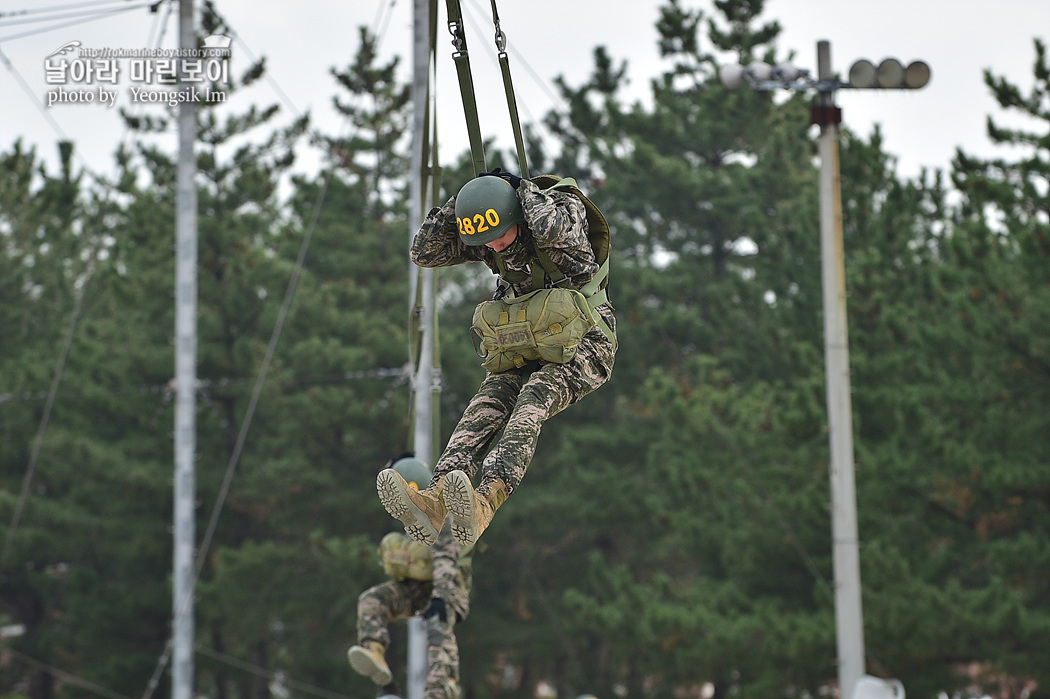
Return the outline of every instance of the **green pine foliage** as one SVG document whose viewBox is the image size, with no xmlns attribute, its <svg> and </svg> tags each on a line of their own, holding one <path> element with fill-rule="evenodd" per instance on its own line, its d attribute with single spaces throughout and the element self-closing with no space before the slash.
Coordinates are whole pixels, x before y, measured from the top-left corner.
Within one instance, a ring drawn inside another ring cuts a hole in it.
<svg viewBox="0 0 1050 699">
<path fill-rule="evenodd" d="M 610 384 L 546 423 L 530 473 L 481 540 L 470 617 L 457 627 L 466 692 L 477 699 L 531 697 L 538 681 L 551 682 L 561 696 L 788 697 L 834 692 L 836 661 L 816 164 L 806 96 L 723 90 L 716 77 L 718 63 L 785 60 L 760 0 L 718 0 L 711 14 L 668 0 L 656 25 L 667 71 L 652 80 L 650 104 L 623 104 L 619 91 L 631 71 L 602 46 L 584 84 L 558 83 L 568 107 L 545 117 L 555 141 L 528 136 L 533 170 L 575 176 L 613 223 L 612 300 L 617 309 L 620 349 Z M 353 61 L 332 71 L 334 100 L 350 129 L 327 135 L 276 107 L 208 106 L 198 116 L 199 249 L 197 539 L 215 522 L 196 591 L 197 691 L 216 699 L 370 695 L 374 688 L 347 666 L 359 593 L 382 578 L 373 547 L 395 525 L 375 498 L 374 473 L 408 445 L 411 428 L 407 188 L 409 94 L 395 62 L 380 62 L 374 37 L 361 29 Z M 1034 85 L 1028 94 L 989 70 L 984 82 L 1015 127 L 990 116 L 987 135 L 1010 155 L 985 160 L 958 150 L 950 170 L 901 179 L 877 129 L 867 138 L 845 130 L 839 138 L 867 672 L 903 680 L 909 697 L 1013 695 L 1050 688 L 1044 656 L 1050 625 L 1049 409 L 1050 79 L 1045 42 L 1035 41 Z M 0 673 L 0 692 L 36 698 L 144 695 L 170 635 L 175 158 L 151 136 L 172 123 L 170 114 L 129 120 L 139 139 L 116 153 L 119 173 L 113 182 L 96 182 L 74 169 L 70 143 L 55 174 L 18 141 L 0 152 L 0 518 L 11 524 L 0 570 L 0 623 L 25 625 Z M 446 437 L 483 376 L 465 332 L 474 306 L 492 292 L 493 276 L 479 265 L 441 272 L 442 434 Z M 288 174 L 306 140 L 324 148 L 324 167 L 313 176 Z M 462 153 L 443 169 L 437 205 L 472 174 Z M 265 71 L 261 60 L 234 80 L 246 96 Z M 203 33 L 227 30 L 214 5 L 203 4 Z M 404 632 L 396 632 L 390 662 L 401 675 Z M 513 169 L 514 160 L 487 143 L 491 163 Z M 58 367 L 62 372 L 45 426 L 45 400 Z M 170 692 L 163 672 L 152 696 Z M 262 367 L 268 370 L 247 423 Z"/>
</svg>

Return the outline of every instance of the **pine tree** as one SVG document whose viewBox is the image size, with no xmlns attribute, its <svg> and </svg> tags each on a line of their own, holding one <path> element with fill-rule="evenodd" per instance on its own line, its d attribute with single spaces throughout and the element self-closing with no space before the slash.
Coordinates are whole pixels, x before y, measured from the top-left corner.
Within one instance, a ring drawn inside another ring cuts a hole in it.
<svg viewBox="0 0 1050 699">
<path fill-rule="evenodd" d="M 956 675 L 962 662 L 981 666 L 983 691 L 1010 691 L 1009 682 L 1037 681 L 1043 687 L 1049 680 L 1038 648 L 1050 622 L 1046 615 L 1048 557 L 1035 541 L 1045 537 L 1050 520 L 1046 501 L 1048 446 L 1044 437 L 1050 390 L 1045 329 L 1050 321 L 1050 279 L 1048 275 L 1048 148 L 1050 77 L 1045 43 L 1036 40 L 1033 88 L 1029 94 L 988 70 L 983 78 L 1005 114 L 1022 115 L 1030 126 L 1009 129 L 988 118 L 988 136 L 994 145 L 1015 147 L 1016 159 L 998 157 L 984 160 L 958 150 L 952 165 L 951 179 L 960 196 L 949 228 L 930 242 L 938 263 L 929 283 L 929 312 L 914 337 L 924 345 L 926 364 L 921 371 L 921 409 L 912 421 L 918 489 L 903 499 L 913 517 L 922 514 L 929 523 L 915 549 L 898 561 L 890 550 L 882 552 L 900 574 L 921 580 L 909 589 L 909 607 L 928 606 L 933 614 L 950 609 L 921 642 L 902 649 L 913 683 L 932 693 L 943 686 L 929 681 Z"/>
</svg>

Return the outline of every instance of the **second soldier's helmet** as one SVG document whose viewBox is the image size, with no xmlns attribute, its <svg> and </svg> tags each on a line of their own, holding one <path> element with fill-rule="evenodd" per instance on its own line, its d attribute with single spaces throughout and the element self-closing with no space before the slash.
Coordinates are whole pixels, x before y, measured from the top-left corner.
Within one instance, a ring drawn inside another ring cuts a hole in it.
<svg viewBox="0 0 1050 699">
<path fill-rule="evenodd" d="M 423 490 L 429 485 L 432 475 L 430 468 L 422 461 L 413 457 L 405 457 L 399 459 L 390 467 L 402 477 L 410 486 L 414 486 L 418 490 Z"/>
<path fill-rule="evenodd" d="M 480 176 L 464 184 L 457 195 L 455 210 L 460 241 L 469 246 L 477 246 L 484 245 L 501 237 L 514 225 L 524 221 L 521 205 L 514 188 L 504 179 L 494 176 Z"/>
</svg>

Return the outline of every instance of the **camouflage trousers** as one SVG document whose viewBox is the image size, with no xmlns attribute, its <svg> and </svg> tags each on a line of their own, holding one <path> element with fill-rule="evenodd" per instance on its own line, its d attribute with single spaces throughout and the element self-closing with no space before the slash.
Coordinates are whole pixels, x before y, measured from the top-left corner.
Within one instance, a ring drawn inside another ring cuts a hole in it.
<svg viewBox="0 0 1050 699">
<path fill-rule="evenodd" d="M 385 649 L 390 643 L 389 624 L 412 616 L 426 608 L 431 597 L 432 585 L 431 581 L 403 580 L 389 580 L 369 588 L 358 597 L 357 635 L 359 644 L 369 641 L 378 641 Z M 447 620 L 443 622 L 436 616 L 426 620 L 428 668 L 424 699 L 454 699 L 458 696 L 459 668 L 459 655 L 454 629 L 457 617 L 454 608 L 446 607 Z"/>
<path fill-rule="evenodd" d="M 460 419 L 434 469 L 435 481 L 454 470 L 463 470 L 472 480 L 481 471 L 478 489 L 497 479 L 505 483 L 509 496 L 520 483 L 534 454 L 542 425 L 548 419 L 603 385 L 611 377 L 615 351 L 611 341 L 596 327 L 583 336 L 575 357 L 566 364 L 541 363 L 535 368 L 525 367 L 498 373 L 488 373 Z M 599 307 L 611 328 L 615 331 L 615 320 L 606 307 Z M 495 440 L 501 429 L 504 434 Z"/>
</svg>

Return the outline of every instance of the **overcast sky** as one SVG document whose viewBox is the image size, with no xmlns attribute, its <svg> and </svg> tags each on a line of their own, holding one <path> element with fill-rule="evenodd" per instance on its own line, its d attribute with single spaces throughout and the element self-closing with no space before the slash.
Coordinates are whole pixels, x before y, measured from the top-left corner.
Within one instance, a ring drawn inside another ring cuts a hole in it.
<svg viewBox="0 0 1050 699">
<path fill-rule="evenodd" d="M 900 173 L 911 176 L 923 166 L 947 169 L 956 146 L 985 156 L 994 153 L 985 135 L 985 118 L 998 110 L 981 78 L 986 67 L 1029 90 L 1035 54 L 1033 39 L 1050 40 L 1050 0 L 889 0 L 849 3 L 838 0 L 767 0 L 764 19 L 779 21 L 783 30 L 777 45 L 781 56 L 794 51 L 797 65 L 815 71 L 817 40 L 830 40 L 833 69 L 845 76 L 854 60 L 894 57 L 906 64 L 921 58 L 933 69 L 930 85 L 919 91 L 842 90 L 836 94 L 847 126 L 865 136 L 881 123 L 887 150 L 898 158 Z M 80 41 L 83 47 L 126 49 L 176 46 L 177 12 L 165 22 L 166 6 L 151 14 L 141 0 L 0 0 L 0 149 L 7 151 L 19 136 L 54 163 L 57 139 L 66 136 L 77 143 L 80 164 L 100 173 L 111 171 L 115 147 L 127 134 L 115 109 L 95 104 L 63 104 L 43 108 L 49 88 L 44 79 L 44 59 L 68 41 Z M 360 25 L 378 30 L 382 57 L 402 56 L 403 79 L 410 80 L 412 0 L 216 0 L 234 30 L 232 72 L 239 73 L 252 57 L 267 56 L 271 79 L 252 90 L 249 99 L 257 104 L 280 103 L 285 114 L 310 111 L 316 127 L 330 134 L 343 133 L 346 126 L 331 107 L 331 97 L 339 91 L 328 69 L 348 66 L 356 52 Z M 499 4 L 523 121 L 537 120 L 556 103 L 552 79 L 561 74 L 576 86 L 591 72 L 593 47 L 604 44 L 615 59 L 628 62 L 628 101 L 648 99 L 648 81 L 667 67 L 657 55 L 655 23 L 663 0 L 539 0 L 504 2 Z M 494 54 L 489 2 L 463 0 L 483 132 L 506 147 L 512 145 L 502 86 Z M 438 97 L 441 151 L 447 158 L 467 148 L 443 4 L 440 3 Z M 131 107 L 127 79 L 118 80 L 118 105 L 160 114 L 159 107 Z M 80 14 L 101 8 L 123 10 L 86 23 Z M 684 6 L 712 12 L 710 0 L 681 0 Z M 302 168 L 316 162 L 316 156 L 304 148 Z"/>
</svg>

